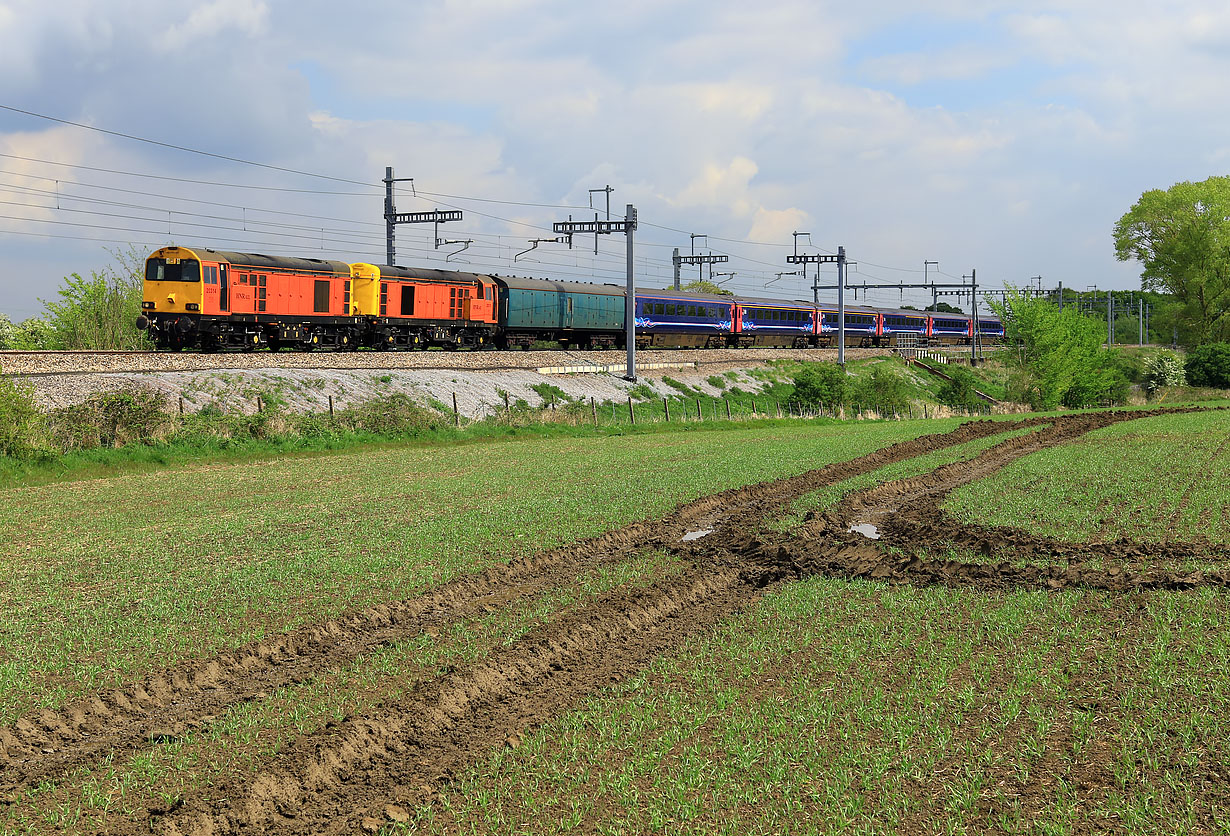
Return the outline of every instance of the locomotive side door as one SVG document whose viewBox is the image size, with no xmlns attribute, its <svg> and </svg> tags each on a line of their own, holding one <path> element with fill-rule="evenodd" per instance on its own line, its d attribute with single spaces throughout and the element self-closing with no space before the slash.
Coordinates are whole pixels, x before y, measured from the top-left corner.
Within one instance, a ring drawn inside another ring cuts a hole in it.
<svg viewBox="0 0 1230 836">
<path fill-rule="evenodd" d="M 225 313 L 229 312 L 229 288 L 230 276 L 227 263 L 219 265 L 219 280 L 220 284 L 219 295 L 219 308 L 220 312 Z"/>
</svg>

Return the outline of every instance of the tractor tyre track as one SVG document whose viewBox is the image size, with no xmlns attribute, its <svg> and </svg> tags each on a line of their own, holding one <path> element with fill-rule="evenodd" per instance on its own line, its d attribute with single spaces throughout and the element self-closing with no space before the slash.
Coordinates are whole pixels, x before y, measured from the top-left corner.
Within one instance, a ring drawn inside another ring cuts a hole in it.
<svg viewBox="0 0 1230 836">
<path fill-rule="evenodd" d="M 503 745 L 517 745 L 520 733 L 557 715 L 588 693 L 621 681 L 691 634 L 714 624 L 756 599 L 763 591 L 754 578 L 733 566 L 713 567 L 696 564 L 680 577 L 640 591 L 616 590 L 574 612 L 566 613 L 485 660 L 435 680 L 410 695 L 327 730 L 301 738 L 267 770 L 239 784 L 224 784 L 185 799 L 175 811 L 150 811 L 155 831 L 179 836 L 252 832 L 283 834 L 347 833 L 381 826 L 387 804 L 412 806 L 430 797 L 433 786 L 473 763 L 482 753 Z M 150 832 L 145 822 L 131 832 Z"/>
</svg>

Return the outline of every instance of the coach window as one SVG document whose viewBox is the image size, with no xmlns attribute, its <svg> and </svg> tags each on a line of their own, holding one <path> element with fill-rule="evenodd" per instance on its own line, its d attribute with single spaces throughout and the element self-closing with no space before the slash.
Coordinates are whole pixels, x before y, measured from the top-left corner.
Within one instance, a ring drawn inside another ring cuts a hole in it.
<svg viewBox="0 0 1230 836">
<path fill-rule="evenodd" d="M 664 303 L 656 303 L 650 307 L 654 308 L 653 309 L 653 313 L 657 315 L 663 315 L 665 310 Z"/>
<path fill-rule="evenodd" d="M 315 280 L 314 285 L 314 312 L 319 313 L 327 313 L 329 309 L 330 281 L 326 280 Z"/>
</svg>

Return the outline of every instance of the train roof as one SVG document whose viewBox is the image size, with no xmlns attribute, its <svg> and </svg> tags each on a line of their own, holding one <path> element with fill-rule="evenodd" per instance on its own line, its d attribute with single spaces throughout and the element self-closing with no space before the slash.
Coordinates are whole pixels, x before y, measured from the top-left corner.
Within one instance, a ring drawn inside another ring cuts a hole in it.
<svg viewBox="0 0 1230 836">
<path fill-rule="evenodd" d="M 625 296 L 625 288 L 621 285 L 588 283 L 580 282 L 564 282 L 546 279 L 540 279 L 498 275 L 493 277 L 496 281 L 510 289 L 527 290 L 554 290 L 558 292 L 581 293 L 594 295 Z"/>
<path fill-rule="evenodd" d="M 846 305 L 846 313 L 869 314 L 878 314 L 884 311 L 883 309 L 861 306 Z M 819 308 L 826 313 L 835 313 L 839 310 L 836 303 L 821 302 Z"/>
<path fill-rule="evenodd" d="M 430 268 L 407 267 L 384 265 L 374 265 L 379 271 L 382 278 L 405 279 L 413 279 L 446 282 L 490 282 L 493 277 L 488 274 L 481 274 L 464 271 L 453 271 Z"/>
<path fill-rule="evenodd" d="M 150 257 L 154 257 L 173 249 L 193 251 L 199 258 L 209 258 L 245 266 L 287 269 L 316 272 L 330 271 L 337 275 L 350 276 L 350 265 L 345 262 L 308 258 L 273 256 L 261 254 L 217 250 L 205 247 L 183 245 L 178 247 L 164 247 L 155 251 Z"/>
<path fill-rule="evenodd" d="M 879 308 L 880 312 L 887 315 L 899 315 L 927 317 L 933 315 L 933 312 L 915 309 L 905 308 L 898 309 L 884 308 Z"/>
<path fill-rule="evenodd" d="M 637 288 L 637 294 L 687 301 L 691 300 L 732 304 L 740 301 L 737 297 L 715 294 L 694 293 L 670 288 L 659 289 L 649 288 Z"/>
<path fill-rule="evenodd" d="M 776 307 L 807 310 L 815 310 L 817 306 L 811 302 L 800 300 L 791 300 L 762 297 L 746 297 L 740 296 L 735 299 L 742 304 L 749 304 L 757 306 Z"/>
</svg>

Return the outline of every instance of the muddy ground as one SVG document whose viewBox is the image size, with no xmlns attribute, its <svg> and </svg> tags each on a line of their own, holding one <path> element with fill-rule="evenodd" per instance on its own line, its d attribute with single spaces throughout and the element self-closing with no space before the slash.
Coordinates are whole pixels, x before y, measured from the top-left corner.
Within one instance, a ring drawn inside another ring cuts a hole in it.
<svg viewBox="0 0 1230 836">
<path fill-rule="evenodd" d="M 815 575 L 900 584 L 1056 590 L 1074 586 L 1110 590 L 1226 588 L 1230 573 L 1212 566 L 1230 559 L 1227 549 L 1207 543 L 1062 543 L 1019 531 L 955 525 L 940 508 L 948 492 L 1043 447 L 1067 443 L 1094 429 L 1154 412 L 1109 412 L 1056 418 L 967 423 L 952 433 L 926 436 L 801 475 L 698 499 L 662 519 L 639 522 L 599 537 L 445 584 L 424 596 L 387 604 L 155 675 L 122 690 L 101 693 L 59 712 L 42 711 L 0 731 L 0 804 L 19 805 L 25 790 L 105 759 L 122 759 L 174 741 L 188 730 L 208 728 L 220 711 L 358 658 L 393 641 L 447 628 L 479 612 L 489 612 L 572 581 L 581 572 L 652 550 L 671 552 L 684 568 L 638 588 L 619 587 L 548 619 L 546 623 L 471 665 L 441 671 L 367 710 L 303 735 L 251 770 L 206 789 L 192 789 L 169 804 L 152 801 L 137 815 L 109 820 L 105 832 L 187 834 L 372 832 L 434 796 L 453 777 L 498 747 L 514 746 L 528 731 L 574 707 L 582 698 L 634 675 L 658 656 L 752 604 L 768 590 Z M 769 524 L 806 493 L 914 456 L 1025 426 L 1035 430 L 997 445 L 969 461 L 848 495 L 838 506 L 783 534 Z M 1191 561 L 1210 561 L 1210 569 L 1190 571 Z"/>
</svg>

